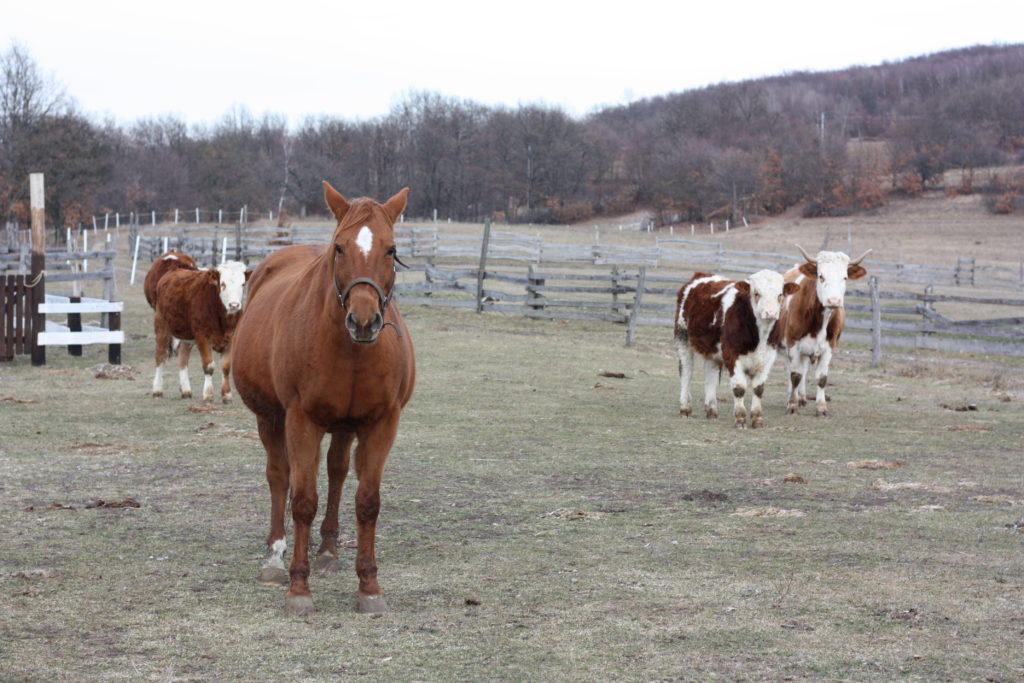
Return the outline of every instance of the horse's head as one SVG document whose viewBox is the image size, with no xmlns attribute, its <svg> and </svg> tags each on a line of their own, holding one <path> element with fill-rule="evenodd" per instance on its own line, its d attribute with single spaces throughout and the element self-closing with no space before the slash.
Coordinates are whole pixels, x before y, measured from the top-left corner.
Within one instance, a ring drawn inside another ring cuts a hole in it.
<svg viewBox="0 0 1024 683">
<path fill-rule="evenodd" d="M 397 257 L 393 225 L 406 207 L 408 187 L 400 191 L 383 204 L 367 198 L 356 199 L 350 203 L 328 183 L 324 181 L 325 200 L 337 220 L 328 257 L 331 261 L 333 285 L 338 302 L 345 313 L 344 323 L 353 342 L 361 344 L 374 344 L 385 323 L 384 317 L 393 292 L 396 263 L 401 264 Z"/>
</svg>

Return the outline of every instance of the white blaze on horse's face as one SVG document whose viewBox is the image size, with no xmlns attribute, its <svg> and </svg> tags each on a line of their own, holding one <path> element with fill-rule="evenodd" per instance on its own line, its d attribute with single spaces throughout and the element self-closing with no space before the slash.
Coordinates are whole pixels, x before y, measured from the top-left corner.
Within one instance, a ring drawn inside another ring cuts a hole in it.
<svg viewBox="0 0 1024 683">
<path fill-rule="evenodd" d="M 360 230 L 355 241 L 356 244 L 365 258 L 368 259 L 373 246 L 373 242 L 374 238 L 372 230 L 367 226 L 363 226 Z"/>
<path fill-rule="evenodd" d="M 768 270 L 763 270 L 754 274 L 747 279 L 750 289 L 750 300 L 756 319 L 770 321 L 779 319 L 781 303 L 783 298 L 784 280 L 782 275 L 774 271 Z"/>
<path fill-rule="evenodd" d="M 820 251 L 815 258 L 817 266 L 817 277 L 816 288 L 817 296 L 822 305 L 828 308 L 843 308 L 848 275 L 849 256 L 842 252 Z"/>
<path fill-rule="evenodd" d="M 228 261 L 218 266 L 219 277 L 220 299 L 227 313 L 236 313 L 241 311 L 243 305 L 244 287 L 246 281 L 245 276 L 245 264 L 235 261 Z"/>
</svg>

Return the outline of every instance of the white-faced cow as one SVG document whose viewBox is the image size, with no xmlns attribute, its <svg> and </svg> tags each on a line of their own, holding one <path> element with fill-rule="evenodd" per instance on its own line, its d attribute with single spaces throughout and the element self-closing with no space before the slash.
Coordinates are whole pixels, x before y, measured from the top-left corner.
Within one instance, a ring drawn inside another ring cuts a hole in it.
<svg viewBox="0 0 1024 683">
<path fill-rule="evenodd" d="M 780 274 L 769 270 L 761 270 L 744 281 L 734 281 L 715 275 L 699 272 L 678 291 L 675 324 L 675 336 L 679 361 L 680 385 L 680 414 L 688 416 L 692 413 L 689 386 L 693 372 L 694 354 L 698 353 L 704 358 L 705 410 L 708 418 L 718 418 L 716 390 L 721 368 L 725 367 L 729 374 L 734 401 L 735 426 L 739 428 L 746 428 L 746 414 L 743 401 L 748 388 L 752 389 L 750 414 L 752 428 L 764 427 L 761 402 L 765 382 L 776 359 L 778 338 L 775 329 L 784 295 L 797 290 L 796 284 L 786 284 Z"/>
<path fill-rule="evenodd" d="M 176 269 L 163 275 L 157 284 L 154 326 L 156 336 L 155 363 L 156 367 L 152 393 L 155 398 L 163 395 L 163 366 L 174 339 L 181 340 L 183 349 L 179 355 L 179 375 L 182 398 L 192 397 L 188 374 L 188 349 L 184 342 L 192 342 L 199 348 L 204 374 L 203 400 L 208 402 L 213 400 L 213 373 L 215 368 L 211 351 L 220 352 L 223 377 L 221 396 L 225 404 L 231 400 L 230 375 L 230 345 L 231 337 L 242 311 L 245 285 L 248 274 L 243 263 L 231 261 L 221 264 L 217 270 Z"/>
<path fill-rule="evenodd" d="M 847 281 L 862 278 L 867 272 L 860 264 L 871 249 L 852 262 L 847 254 L 840 252 L 820 251 L 813 259 L 800 245 L 796 245 L 806 261 L 783 274 L 787 284 L 794 283 L 799 290 L 784 301 L 779 324 L 781 344 L 790 381 L 788 412 L 796 414 L 798 407 L 806 405 L 806 381 L 812 365 L 816 384 L 816 415 L 827 416 L 825 390 L 830 362 L 845 324 L 844 300 Z"/>
</svg>

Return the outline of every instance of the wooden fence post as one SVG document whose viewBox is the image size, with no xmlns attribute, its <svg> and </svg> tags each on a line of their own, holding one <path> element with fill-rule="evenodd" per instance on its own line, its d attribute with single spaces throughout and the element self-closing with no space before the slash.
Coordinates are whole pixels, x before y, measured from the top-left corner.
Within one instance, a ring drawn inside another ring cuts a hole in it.
<svg viewBox="0 0 1024 683">
<path fill-rule="evenodd" d="M 630 312 L 627 330 L 626 347 L 630 347 L 633 342 L 635 334 L 635 330 L 641 306 L 643 294 L 645 289 L 646 267 L 640 265 L 638 276 L 634 300 L 632 308 Z"/>
<path fill-rule="evenodd" d="M 479 264 L 477 275 L 476 306 L 476 311 L 480 314 L 483 310 L 484 305 L 483 298 L 483 282 L 485 278 L 486 265 L 491 229 L 491 220 L 489 216 L 485 221 Z M 435 211 L 435 221 L 436 219 L 436 209 Z"/>
<path fill-rule="evenodd" d="M 30 309 L 26 317 L 32 321 L 30 340 L 31 344 L 31 361 L 33 366 L 45 365 L 46 360 L 45 347 L 38 344 L 38 333 L 45 330 L 45 315 L 39 312 L 39 304 L 45 303 L 45 205 L 44 176 L 40 173 L 32 173 L 30 177 L 30 195 L 32 246 L 31 267 L 31 285 Z"/>
<path fill-rule="evenodd" d="M 619 286 L 619 269 L 617 264 L 614 264 L 612 270 L 611 276 L 612 296 L 612 312 L 619 312 L 618 290 Z"/>
<path fill-rule="evenodd" d="M 880 365 L 882 353 L 881 326 L 881 312 L 878 279 L 877 276 L 871 276 L 869 280 L 871 313 L 872 317 L 871 329 L 872 345 L 872 366 L 876 367 Z"/>
<path fill-rule="evenodd" d="M 528 267 L 527 288 L 527 307 L 532 310 L 542 310 L 546 307 L 543 302 L 543 295 L 537 289 L 544 286 L 546 283 L 545 278 L 537 277 L 536 266 L 530 263 Z"/>
<path fill-rule="evenodd" d="M 78 244 L 76 239 L 68 239 L 66 246 L 68 255 L 73 257 L 71 259 L 71 272 L 76 273 L 80 272 L 80 262 L 72 256 L 78 248 Z M 67 313 L 67 325 L 70 332 L 81 332 L 82 328 L 81 313 Z M 82 298 L 82 281 L 74 279 L 71 283 L 71 295 L 69 299 L 69 303 L 80 303 Z M 67 350 L 69 355 L 79 357 L 82 355 L 82 345 L 68 345 Z"/>
</svg>

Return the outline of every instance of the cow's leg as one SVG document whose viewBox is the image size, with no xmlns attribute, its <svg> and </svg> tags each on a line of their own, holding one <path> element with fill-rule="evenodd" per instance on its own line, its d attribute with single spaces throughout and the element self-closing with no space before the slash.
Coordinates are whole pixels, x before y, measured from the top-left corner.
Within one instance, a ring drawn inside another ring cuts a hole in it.
<svg viewBox="0 0 1024 683">
<path fill-rule="evenodd" d="M 155 373 L 152 388 L 152 396 L 158 398 L 163 396 L 163 367 L 166 360 L 171 339 L 171 335 L 167 326 L 159 315 L 154 316 L 154 329 L 156 340 L 154 359 L 155 361 Z"/>
<path fill-rule="evenodd" d="M 687 341 L 678 339 L 676 341 L 679 364 L 680 390 L 679 402 L 681 415 L 688 416 L 692 415 L 692 409 L 690 397 L 690 383 L 692 378 L 694 361 L 694 351 Z"/>
<path fill-rule="evenodd" d="M 734 372 L 730 377 L 730 387 L 734 397 L 734 409 L 735 427 L 742 429 L 746 429 L 746 413 L 744 405 L 744 400 L 747 390 L 747 376 L 741 368 L 737 367 Z"/>
<path fill-rule="evenodd" d="M 213 375 L 216 368 L 213 358 L 213 353 L 208 339 L 197 333 L 195 342 L 200 354 L 204 377 L 202 396 L 202 400 L 207 403 L 213 402 Z"/>
<path fill-rule="evenodd" d="M 221 356 L 222 383 L 221 394 L 222 403 L 227 404 L 231 402 L 232 396 L 230 379 L 231 365 L 230 346 Z"/>
<path fill-rule="evenodd" d="M 325 513 L 320 530 L 322 541 L 313 565 L 316 570 L 323 572 L 337 571 L 338 565 L 339 504 L 348 470 L 351 446 L 355 434 L 347 432 L 332 433 L 327 455 L 328 489 L 328 499 Z"/>
<path fill-rule="evenodd" d="M 752 389 L 751 406 L 750 410 L 751 422 L 751 428 L 757 428 L 764 427 L 764 421 L 762 411 L 762 398 L 766 381 L 775 363 L 777 352 L 771 348 L 767 348 L 766 353 L 765 360 L 759 372 L 751 380 Z"/>
<path fill-rule="evenodd" d="M 363 613 L 380 613 L 388 610 L 377 579 L 377 568 L 375 553 L 376 524 L 380 507 L 380 496 L 379 489 L 386 459 L 397 433 L 399 413 L 396 409 L 393 414 L 358 431 L 358 441 L 355 451 L 355 465 L 359 482 L 355 499 L 357 527 L 357 547 L 356 572 L 359 579 L 359 590 L 357 596 L 357 611 Z"/>
<path fill-rule="evenodd" d="M 314 612 L 314 605 L 308 583 L 310 569 L 309 558 L 309 544 L 311 527 L 317 510 L 318 498 L 316 480 L 320 457 L 320 445 L 324 432 L 299 411 L 290 411 L 285 417 L 285 432 L 291 490 L 291 506 L 294 529 L 294 546 L 292 559 L 289 570 L 290 584 L 286 597 L 286 613 L 306 616 Z"/>
<path fill-rule="evenodd" d="M 816 365 L 815 372 L 815 378 L 817 387 L 815 395 L 816 411 L 816 416 L 827 416 L 828 412 L 827 408 L 825 387 L 826 387 L 830 363 L 833 354 L 830 346 L 826 344 Z"/>
<path fill-rule="evenodd" d="M 264 585 L 287 586 L 289 582 L 288 572 L 285 568 L 283 557 L 287 547 L 285 535 L 284 517 L 289 486 L 289 469 L 285 442 L 283 421 L 275 417 L 266 417 L 258 415 L 257 420 L 258 431 L 267 455 L 266 474 L 271 501 L 270 529 L 266 540 L 267 552 L 261 566 L 258 581 Z"/>
<path fill-rule="evenodd" d="M 191 398 L 192 396 L 188 367 L 190 357 L 191 343 L 184 340 L 178 340 L 178 356 L 179 378 L 180 389 L 182 398 Z"/>
<path fill-rule="evenodd" d="M 800 355 L 799 376 L 800 379 L 797 392 L 798 403 L 799 407 L 804 407 L 807 403 L 806 383 L 811 367 L 811 356 L 805 355 Z"/>
<path fill-rule="evenodd" d="M 718 419 L 717 398 L 716 392 L 719 379 L 719 366 L 713 361 L 705 358 L 704 369 L 704 380 L 706 417 L 710 419 Z"/>
</svg>

